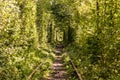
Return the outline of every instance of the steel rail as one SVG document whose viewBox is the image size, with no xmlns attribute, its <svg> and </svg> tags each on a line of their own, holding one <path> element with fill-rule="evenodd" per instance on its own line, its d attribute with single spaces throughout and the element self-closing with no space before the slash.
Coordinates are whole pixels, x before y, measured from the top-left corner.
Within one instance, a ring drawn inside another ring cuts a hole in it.
<svg viewBox="0 0 120 80">
<path fill-rule="evenodd" d="M 70 61 L 77 75 L 79 79 L 79 80 L 83 80 L 82 76 L 78 71 L 78 70 L 75 65 L 73 61 L 68 53 L 66 53 L 70 59 Z"/>
</svg>

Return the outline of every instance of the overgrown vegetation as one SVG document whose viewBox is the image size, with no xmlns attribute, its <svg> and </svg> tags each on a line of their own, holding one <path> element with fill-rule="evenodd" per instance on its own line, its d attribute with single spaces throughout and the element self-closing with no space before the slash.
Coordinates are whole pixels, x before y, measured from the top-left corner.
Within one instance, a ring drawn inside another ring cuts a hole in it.
<svg viewBox="0 0 120 80">
<path fill-rule="evenodd" d="M 52 64 L 53 58 L 52 50 L 50 44 L 54 45 L 58 42 L 57 37 L 62 40 L 58 43 L 63 43 L 71 56 L 78 69 L 79 73 L 83 76 L 83 80 L 120 80 L 120 22 L 119 24 L 120 18 L 120 4 L 119 0 L 1 0 L 0 3 L 0 80 L 25 80 L 35 68 L 39 64 L 44 62 L 44 65 L 41 66 L 37 73 L 33 76 L 33 80 L 37 79 L 41 79 L 49 73 L 49 68 Z M 63 38 L 63 42 L 62 41 Z"/>
<path fill-rule="evenodd" d="M 44 33 L 40 31 L 39 33 L 37 30 L 41 24 L 40 25 L 36 24 L 37 15 L 35 14 L 38 12 L 40 12 L 40 10 L 37 10 L 36 0 L 1 0 L 0 3 L 0 80 L 26 80 L 27 78 L 31 73 L 38 65 L 39 64 L 44 62 L 44 64 L 40 67 L 38 72 L 33 77 L 34 80 L 40 78 L 40 79 L 45 75 L 47 70 L 49 72 L 48 68 L 51 66 L 52 62 L 52 53 L 49 46 L 45 44 L 41 44 L 43 43 L 37 40 L 42 39 L 44 43 L 45 42 L 43 36 L 38 37 L 38 34 L 44 35 L 45 31 Z M 48 23 L 44 23 L 44 25 L 46 24 Z M 43 48 L 43 49 L 41 48 L 42 46 Z M 44 16 L 43 17 L 44 19 Z M 34 77 L 35 76 L 37 77 Z"/>
<path fill-rule="evenodd" d="M 79 71 L 82 75 L 83 79 L 88 80 L 119 80 L 120 78 L 120 73 L 119 75 L 120 68 L 119 70 L 120 64 L 120 49 L 119 51 L 120 43 L 120 35 L 119 37 L 120 31 L 119 16 L 120 12 L 119 10 L 120 6 L 119 5 L 120 3 L 116 0 L 97 0 L 95 1 L 91 0 L 87 0 L 85 1 L 78 1 L 78 4 L 76 5 L 76 9 L 78 16 L 76 15 L 78 17 L 74 17 L 74 21 L 76 26 L 74 29 L 75 29 L 74 38 L 74 42 L 70 45 L 69 46 L 68 50 L 70 51 L 71 55 L 71 56 L 74 60 L 75 63 L 78 68 Z M 75 20 L 76 18 L 77 20 L 77 21 Z M 74 45 L 74 49 L 73 47 Z"/>
</svg>

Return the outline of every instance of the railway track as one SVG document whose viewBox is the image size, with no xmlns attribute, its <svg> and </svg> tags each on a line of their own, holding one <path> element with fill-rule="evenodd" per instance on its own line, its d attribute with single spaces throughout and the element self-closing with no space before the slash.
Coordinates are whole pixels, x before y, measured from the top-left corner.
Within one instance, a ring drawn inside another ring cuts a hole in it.
<svg viewBox="0 0 120 80">
<path fill-rule="evenodd" d="M 70 59 L 71 64 L 77 75 L 79 80 L 83 80 L 82 76 L 81 75 L 78 71 L 73 61 L 70 57 L 69 55 L 68 55 Z"/>
<path fill-rule="evenodd" d="M 51 74 L 51 78 L 48 79 L 51 80 L 69 80 L 69 76 L 70 78 L 69 74 L 71 73 L 68 73 L 64 64 L 64 62 L 62 58 L 62 54 L 63 52 L 62 53 L 63 46 L 59 45 L 58 45 L 56 49 L 56 56 L 55 61 L 52 68 L 53 72 Z M 78 78 L 79 79 L 74 79 L 77 80 L 83 80 L 81 75 L 78 73 L 77 69 L 74 64 L 69 55 L 67 53 L 67 55 L 70 59 L 70 63 L 72 66 Z M 71 78 L 70 80 L 72 80 Z"/>
<path fill-rule="evenodd" d="M 54 55 L 56 55 L 54 63 L 53 63 L 51 77 L 50 76 L 49 80 L 67 80 L 67 71 L 64 64 L 62 63 L 64 63 L 62 59 L 62 47 L 58 46 L 56 48 L 56 54 Z"/>
<path fill-rule="evenodd" d="M 72 76 L 68 75 L 72 73 L 68 73 L 68 69 L 67 71 L 66 66 L 64 63 L 64 60 L 62 56 L 63 52 L 63 47 L 62 46 L 58 46 L 56 49 L 55 58 L 55 60 L 51 69 L 52 72 L 51 73 L 49 77 L 47 78 L 49 79 L 40 79 L 43 80 L 83 80 L 81 75 L 78 71 L 74 63 L 67 52 L 66 51 L 66 55 L 70 58 L 70 66 L 71 64 L 73 69 L 75 73 L 75 74 L 77 77 L 77 79 L 70 79 L 68 78 Z M 28 77 L 27 80 L 31 80 L 32 76 L 37 72 L 38 69 L 39 71 L 39 67 L 44 63 L 40 63 L 33 71 Z"/>
</svg>

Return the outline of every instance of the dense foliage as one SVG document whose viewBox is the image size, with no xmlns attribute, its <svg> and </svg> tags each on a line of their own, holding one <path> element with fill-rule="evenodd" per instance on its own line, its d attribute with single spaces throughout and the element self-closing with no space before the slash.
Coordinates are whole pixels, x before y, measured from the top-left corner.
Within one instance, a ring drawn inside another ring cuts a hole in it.
<svg viewBox="0 0 120 80">
<path fill-rule="evenodd" d="M 36 13 L 41 11 L 37 11 L 37 9 L 36 0 L 1 0 L 0 3 L 0 80 L 26 80 L 26 79 L 32 72 L 37 66 L 38 64 L 43 63 L 43 65 L 39 68 L 44 67 L 38 71 L 36 75 L 38 75 L 32 79 L 42 78 L 45 74 L 46 76 L 46 72 L 52 61 L 49 57 L 51 57 L 52 56 L 47 53 L 51 53 L 49 50 L 49 46 L 44 45 L 37 40 L 44 38 L 41 36 L 42 37 L 38 37 L 38 34 L 42 34 L 42 32 L 38 32 L 37 30 L 39 27 L 40 26 L 36 24 L 36 18 L 37 20 Z M 45 47 L 41 48 L 39 48 L 43 46 Z M 46 60 L 46 56 L 48 57 Z"/>
<path fill-rule="evenodd" d="M 0 0 L 0 80 L 25 80 L 40 63 L 43 64 L 32 78 L 33 80 L 37 79 L 41 79 L 46 76 L 49 72 L 49 67 L 51 66 L 53 58 L 51 49 L 52 49 L 49 43 L 53 45 L 59 42 L 64 44 L 74 62 L 77 67 L 78 71 L 82 76 L 83 80 L 120 80 L 120 22 L 119 24 L 120 18 L 120 0 Z M 69 71 L 72 72 L 72 70 Z"/>
<path fill-rule="evenodd" d="M 76 25 L 75 30 L 74 37 L 74 41 L 69 48 L 71 55 L 75 62 L 75 63 L 83 77 L 83 79 L 88 80 L 119 80 L 120 78 L 120 73 L 119 75 L 120 68 L 119 70 L 120 64 L 120 49 L 119 51 L 120 43 L 120 35 L 119 37 L 120 31 L 119 16 L 120 12 L 119 10 L 120 6 L 119 5 L 120 3 L 116 0 L 101 0 L 91 1 L 88 0 L 84 1 L 78 1 L 78 3 L 76 6 L 77 14 L 79 15 L 76 15 L 76 12 L 72 14 L 75 14 L 74 19 L 73 19 L 75 23 L 74 25 Z M 71 48 L 72 50 L 74 45 L 74 50 L 71 51 Z"/>
</svg>

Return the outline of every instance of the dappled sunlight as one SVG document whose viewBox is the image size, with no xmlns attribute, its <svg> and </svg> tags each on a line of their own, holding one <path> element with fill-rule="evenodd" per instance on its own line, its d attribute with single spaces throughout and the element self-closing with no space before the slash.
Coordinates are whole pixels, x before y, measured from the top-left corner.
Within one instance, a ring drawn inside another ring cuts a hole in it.
<svg viewBox="0 0 120 80">
<path fill-rule="evenodd" d="M 0 0 L 0 80 L 120 80 L 120 23 L 120 0 Z"/>
</svg>

